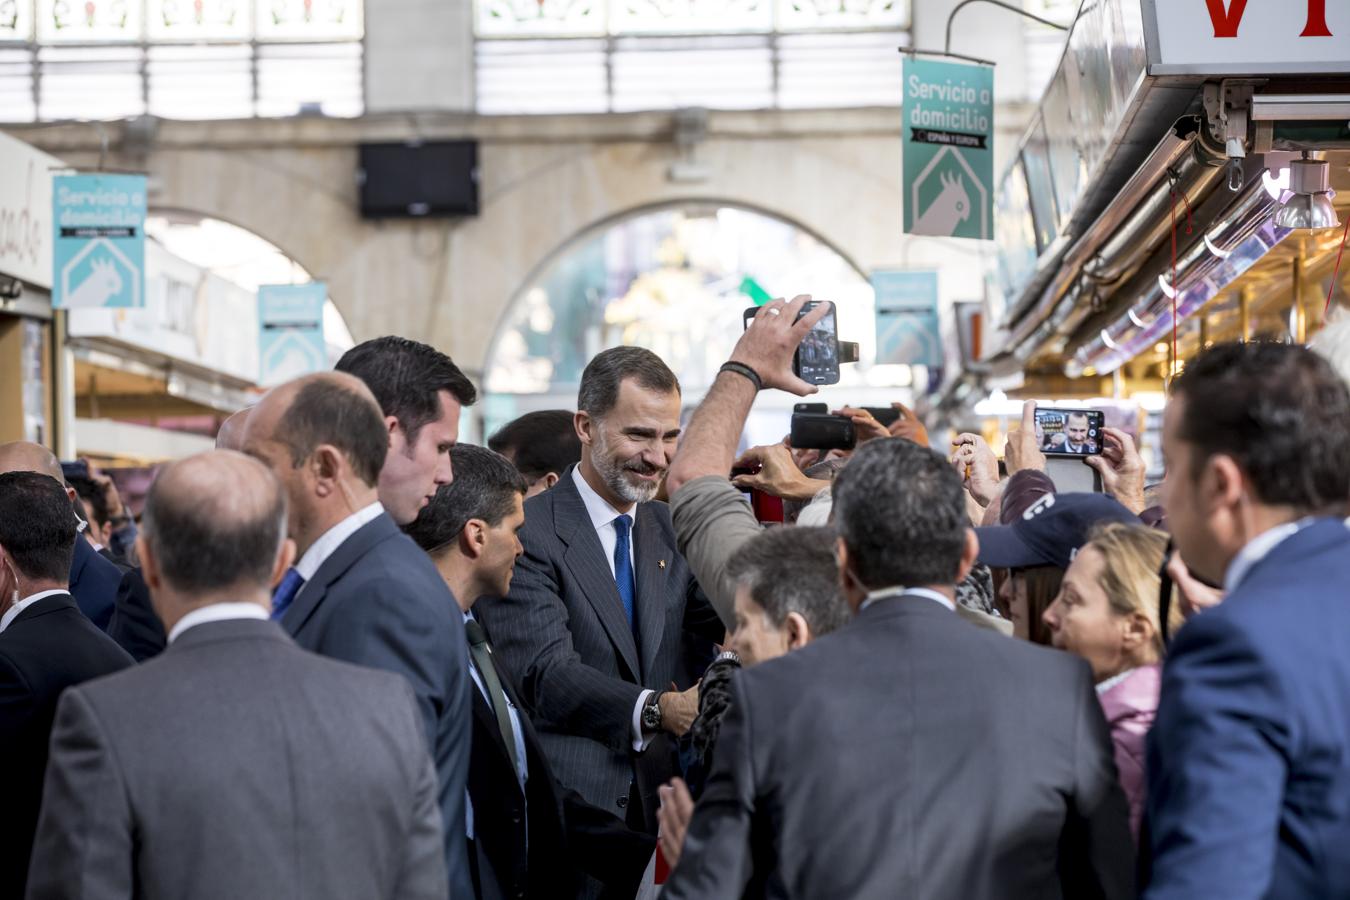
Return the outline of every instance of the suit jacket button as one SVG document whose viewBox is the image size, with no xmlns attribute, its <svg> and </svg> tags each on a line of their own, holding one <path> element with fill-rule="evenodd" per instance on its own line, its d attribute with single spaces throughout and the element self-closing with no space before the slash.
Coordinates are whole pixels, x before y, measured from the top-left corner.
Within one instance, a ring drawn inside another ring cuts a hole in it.
<svg viewBox="0 0 1350 900">
<path fill-rule="evenodd" d="M 617 804 L 619 808 L 626 808 L 628 801 L 628 797 L 621 797 L 617 799 Z"/>
<path fill-rule="evenodd" d="M 519 825 L 521 822 L 521 816 L 519 812 L 513 812 L 511 819 L 512 824 Z"/>
</svg>

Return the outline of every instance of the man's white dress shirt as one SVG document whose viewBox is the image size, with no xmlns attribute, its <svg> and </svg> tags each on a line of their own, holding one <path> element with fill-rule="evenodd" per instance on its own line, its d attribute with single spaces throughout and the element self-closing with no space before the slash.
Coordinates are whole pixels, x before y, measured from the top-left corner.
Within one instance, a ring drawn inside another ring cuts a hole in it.
<svg viewBox="0 0 1350 900">
<path fill-rule="evenodd" d="M 269 620 L 269 611 L 257 603 L 249 602 L 222 602 L 194 609 L 177 622 L 168 634 L 167 641 L 170 645 L 184 632 L 193 627 L 206 623 L 239 619 L 248 619 Z"/>
<path fill-rule="evenodd" d="M 26 609 L 37 602 L 47 597 L 62 594 L 69 594 L 68 589 L 53 589 L 33 594 L 20 600 L 0 617 L 0 634 Z"/>
</svg>

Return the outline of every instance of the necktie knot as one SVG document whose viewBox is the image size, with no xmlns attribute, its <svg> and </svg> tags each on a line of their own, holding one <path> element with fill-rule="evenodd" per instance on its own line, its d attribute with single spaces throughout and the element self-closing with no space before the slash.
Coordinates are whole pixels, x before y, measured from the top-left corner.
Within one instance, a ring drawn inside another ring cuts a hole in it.
<svg viewBox="0 0 1350 900">
<path fill-rule="evenodd" d="M 487 639 L 485 632 L 480 623 L 473 619 L 467 619 L 465 622 L 465 629 L 467 638 L 471 646 L 478 647 L 486 645 Z"/>
<path fill-rule="evenodd" d="M 632 519 L 630 515 L 625 514 L 617 517 L 614 521 L 614 526 L 619 541 L 626 541 L 631 531 L 632 523 Z"/>
</svg>

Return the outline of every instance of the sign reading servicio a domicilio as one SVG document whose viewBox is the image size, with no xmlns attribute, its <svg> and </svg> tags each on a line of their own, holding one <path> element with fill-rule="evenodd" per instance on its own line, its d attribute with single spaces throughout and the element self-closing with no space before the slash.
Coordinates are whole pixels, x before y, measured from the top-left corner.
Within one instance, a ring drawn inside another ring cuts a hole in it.
<svg viewBox="0 0 1350 900">
<path fill-rule="evenodd" d="M 992 240 L 993 160 L 993 69 L 986 65 L 927 60 L 907 55 L 904 60 L 903 132 L 904 232 L 917 235 Z"/>
</svg>

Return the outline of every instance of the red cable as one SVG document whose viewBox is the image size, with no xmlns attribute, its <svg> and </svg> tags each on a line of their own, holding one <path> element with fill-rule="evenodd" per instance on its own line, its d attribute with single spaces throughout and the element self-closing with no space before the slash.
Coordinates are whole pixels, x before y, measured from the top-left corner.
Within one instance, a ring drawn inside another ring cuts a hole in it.
<svg viewBox="0 0 1350 900">
<path fill-rule="evenodd" d="M 1324 310 L 1323 318 L 1324 324 L 1328 315 L 1332 296 L 1336 283 L 1345 247 L 1347 236 L 1350 236 L 1350 215 L 1347 215 L 1347 219 L 1342 239 L 1331 278 Z"/>
<path fill-rule="evenodd" d="M 1168 379 L 1174 378 L 1179 360 L 1178 348 L 1177 296 L 1179 292 L 1177 284 L 1177 233 L 1176 210 L 1177 193 L 1174 188 L 1170 190 L 1171 246 L 1171 290 L 1172 313 L 1172 348 L 1171 363 Z M 1189 221 L 1189 204 L 1187 204 Z M 1190 228 L 1188 221 L 1188 234 Z"/>
</svg>

